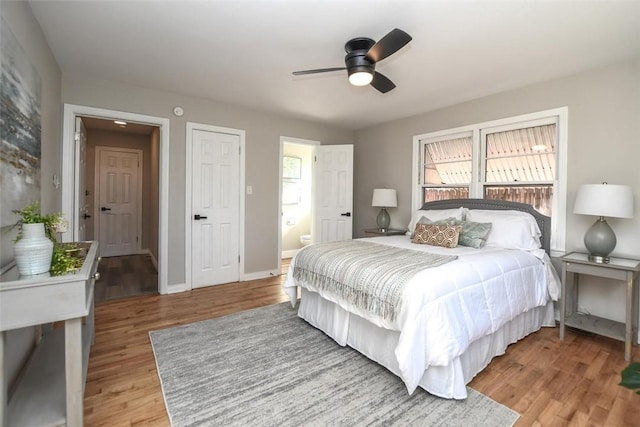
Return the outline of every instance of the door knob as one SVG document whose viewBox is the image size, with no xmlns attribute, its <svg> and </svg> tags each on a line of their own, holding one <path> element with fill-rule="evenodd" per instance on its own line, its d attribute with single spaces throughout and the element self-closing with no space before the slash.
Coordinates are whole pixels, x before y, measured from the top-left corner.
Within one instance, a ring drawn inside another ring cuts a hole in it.
<svg viewBox="0 0 640 427">
<path fill-rule="evenodd" d="M 345 212 L 347 213 L 342 213 L 339 215 L 349 217 L 351 216 L 351 212 Z"/>
<path fill-rule="evenodd" d="M 84 219 L 92 218 L 90 217 L 92 216 L 86 213 L 84 213 L 83 216 Z"/>
<path fill-rule="evenodd" d="M 112 208 L 102 207 L 101 206 L 101 211 L 110 211 L 111 209 Z"/>
<path fill-rule="evenodd" d="M 199 215 L 195 214 L 197 215 L 194 215 L 194 220 L 207 219 L 207 216 L 203 216 Z"/>
</svg>

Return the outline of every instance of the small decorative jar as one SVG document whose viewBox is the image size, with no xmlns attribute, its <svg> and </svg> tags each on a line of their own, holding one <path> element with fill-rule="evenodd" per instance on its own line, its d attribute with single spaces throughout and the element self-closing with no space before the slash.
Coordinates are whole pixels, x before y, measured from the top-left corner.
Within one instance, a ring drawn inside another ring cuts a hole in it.
<svg viewBox="0 0 640 427">
<path fill-rule="evenodd" d="M 15 243 L 14 248 L 15 259 L 20 275 L 32 275 L 44 273 L 49 271 L 51 264 L 53 249 L 53 242 L 45 236 L 44 223 L 37 223 L 33 224 L 21 224 L 21 238 Z"/>
</svg>

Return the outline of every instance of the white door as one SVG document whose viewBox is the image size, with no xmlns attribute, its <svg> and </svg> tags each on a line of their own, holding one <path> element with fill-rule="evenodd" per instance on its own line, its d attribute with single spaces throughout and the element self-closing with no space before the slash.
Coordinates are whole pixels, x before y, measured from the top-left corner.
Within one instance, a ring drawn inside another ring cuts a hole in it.
<svg viewBox="0 0 640 427">
<path fill-rule="evenodd" d="M 86 130 L 81 117 L 76 117 L 75 136 L 77 147 L 77 154 L 79 162 L 78 167 L 78 186 L 77 190 L 78 194 L 78 204 L 77 208 L 78 218 L 78 241 L 83 241 L 86 239 L 85 234 L 87 218 L 89 218 L 88 213 L 88 207 L 86 202 L 87 194 L 86 181 L 85 177 L 86 171 L 86 146 L 87 142 L 86 135 Z"/>
<path fill-rule="evenodd" d="M 193 130 L 192 139 L 192 173 L 191 234 L 192 238 L 191 253 L 192 257 L 191 279 L 193 288 L 239 281 L 239 229 L 240 207 L 240 139 L 238 135 L 202 130 Z"/>
<path fill-rule="evenodd" d="M 114 148 L 96 147 L 97 183 L 98 194 L 96 195 L 97 205 L 95 210 L 99 231 L 100 255 L 105 257 L 135 254 L 140 252 L 141 204 L 141 183 L 142 152 L 138 150 L 133 150 Z"/>
<path fill-rule="evenodd" d="M 352 198 L 353 184 L 353 145 L 340 145 L 328 146 L 324 145 L 316 147 L 315 172 L 316 182 L 315 195 L 314 228 L 312 235 L 315 242 L 325 242 L 352 239 L 352 212 L 353 202 Z"/>
</svg>

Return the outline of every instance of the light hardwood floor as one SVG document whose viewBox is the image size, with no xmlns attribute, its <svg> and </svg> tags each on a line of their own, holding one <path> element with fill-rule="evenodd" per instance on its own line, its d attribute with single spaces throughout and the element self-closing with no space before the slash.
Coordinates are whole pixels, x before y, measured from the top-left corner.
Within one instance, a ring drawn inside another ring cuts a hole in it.
<svg viewBox="0 0 640 427">
<path fill-rule="evenodd" d="M 96 340 L 91 352 L 84 402 L 85 408 L 85 426 L 169 425 L 148 332 L 154 330 L 225 315 L 239 311 L 287 301 L 280 287 L 281 277 L 209 287 L 173 295 L 136 297 L 96 304 Z M 558 328 L 546 328 L 509 347 L 505 355 L 494 359 L 489 366 L 472 381 L 470 386 L 522 414 L 516 426 L 583 426 L 640 426 L 640 396 L 618 385 L 621 370 L 626 366 L 623 355 L 623 343 L 569 331 L 565 342 L 558 341 Z M 634 360 L 638 360 L 640 351 L 634 346 Z"/>
</svg>

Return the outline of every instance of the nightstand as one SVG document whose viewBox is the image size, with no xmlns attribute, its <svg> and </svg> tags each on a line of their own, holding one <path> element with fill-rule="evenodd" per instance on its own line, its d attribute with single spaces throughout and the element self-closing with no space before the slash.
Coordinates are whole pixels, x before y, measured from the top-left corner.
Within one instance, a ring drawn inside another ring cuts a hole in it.
<svg viewBox="0 0 640 427">
<path fill-rule="evenodd" d="M 387 229 L 383 231 L 377 228 L 369 228 L 362 230 L 365 232 L 365 236 L 367 237 L 384 236 L 399 235 L 403 235 L 405 234 L 407 230 L 393 229 Z"/>
<path fill-rule="evenodd" d="M 625 345 L 625 360 L 630 361 L 632 345 L 635 340 L 634 334 L 637 329 L 638 307 L 638 286 L 640 271 L 640 260 L 611 257 L 609 263 L 596 263 L 588 260 L 588 254 L 573 252 L 562 257 L 562 282 L 560 312 L 560 339 L 564 340 L 565 326 L 568 326 L 624 341 Z M 624 323 L 577 312 L 579 278 L 580 274 L 623 281 L 626 283 L 626 319 Z"/>
</svg>

